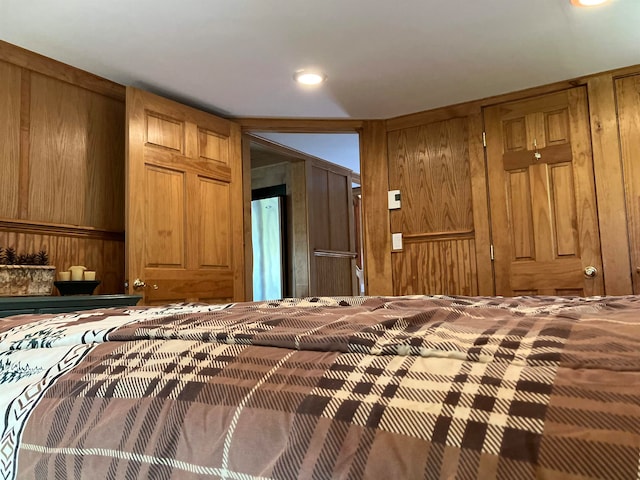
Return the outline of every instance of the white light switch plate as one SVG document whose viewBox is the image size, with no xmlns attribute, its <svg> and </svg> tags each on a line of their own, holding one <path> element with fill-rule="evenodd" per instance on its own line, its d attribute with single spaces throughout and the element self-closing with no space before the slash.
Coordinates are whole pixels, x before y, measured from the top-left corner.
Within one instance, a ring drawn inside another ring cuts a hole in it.
<svg viewBox="0 0 640 480">
<path fill-rule="evenodd" d="M 397 209 L 401 208 L 401 203 L 400 196 L 401 198 L 400 190 L 390 190 L 392 191 L 388 191 L 388 207 L 390 210 Z"/>
<path fill-rule="evenodd" d="M 403 246 L 403 244 L 402 233 L 392 233 L 392 249 L 395 250 L 402 250 Z"/>
</svg>

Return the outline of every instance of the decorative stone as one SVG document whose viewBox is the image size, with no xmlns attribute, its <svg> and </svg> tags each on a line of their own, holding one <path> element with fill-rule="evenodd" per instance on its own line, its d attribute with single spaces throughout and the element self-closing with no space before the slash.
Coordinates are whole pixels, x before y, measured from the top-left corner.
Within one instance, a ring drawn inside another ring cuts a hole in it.
<svg viewBox="0 0 640 480">
<path fill-rule="evenodd" d="M 37 265 L 0 265 L 0 296 L 34 296 L 51 295 L 55 276 L 56 267 L 48 265 L 43 266 Z"/>
</svg>

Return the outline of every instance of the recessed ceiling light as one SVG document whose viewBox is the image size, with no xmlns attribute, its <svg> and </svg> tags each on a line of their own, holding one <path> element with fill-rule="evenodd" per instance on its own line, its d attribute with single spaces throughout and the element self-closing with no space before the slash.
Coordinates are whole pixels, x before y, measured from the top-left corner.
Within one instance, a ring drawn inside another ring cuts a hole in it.
<svg viewBox="0 0 640 480">
<path fill-rule="evenodd" d="M 582 7 L 595 6 L 603 4 L 609 1 L 610 0 L 571 0 L 571 5 Z"/>
<path fill-rule="evenodd" d="M 299 83 L 306 85 L 318 85 L 326 80 L 326 75 L 322 73 L 317 71 L 305 70 L 297 70 L 294 75 L 294 80 Z"/>
</svg>

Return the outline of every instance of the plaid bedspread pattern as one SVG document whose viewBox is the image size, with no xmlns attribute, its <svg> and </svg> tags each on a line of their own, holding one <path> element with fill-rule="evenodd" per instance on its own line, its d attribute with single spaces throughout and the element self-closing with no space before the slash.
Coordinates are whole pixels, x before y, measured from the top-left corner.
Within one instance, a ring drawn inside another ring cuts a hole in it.
<svg viewBox="0 0 640 480">
<path fill-rule="evenodd" d="M 2 353 L 21 355 L 21 366 L 27 369 L 42 352 L 84 349 L 74 366 L 56 377 L 12 424 L 20 438 L 1 471 L 9 478 L 69 478 L 141 478 L 355 478 L 640 478 L 640 316 L 637 297 L 595 298 L 527 298 L 513 299 L 438 297 L 304 299 L 219 306 L 188 305 L 159 308 L 105 311 L 57 317 L 18 317 L 0 326 Z M 17 390 L 10 379 L 4 383 L 0 398 L 14 401 L 30 382 L 41 384 L 45 366 L 38 373 L 22 376 Z"/>
</svg>

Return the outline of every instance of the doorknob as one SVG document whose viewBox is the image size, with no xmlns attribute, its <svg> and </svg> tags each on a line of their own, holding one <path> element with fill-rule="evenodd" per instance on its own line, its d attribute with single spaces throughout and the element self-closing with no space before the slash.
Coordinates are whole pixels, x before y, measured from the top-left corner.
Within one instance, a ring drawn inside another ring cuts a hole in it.
<svg viewBox="0 0 640 480">
<path fill-rule="evenodd" d="M 585 277 L 590 278 L 592 278 L 596 276 L 598 272 L 597 268 L 593 266 L 587 266 L 586 268 L 585 266 L 584 273 Z"/>
<path fill-rule="evenodd" d="M 133 283 L 133 287 L 136 291 L 149 286 L 144 282 L 144 281 L 138 278 L 136 278 Z M 154 290 L 158 290 L 158 285 L 154 284 L 150 287 Z"/>
</svg>

